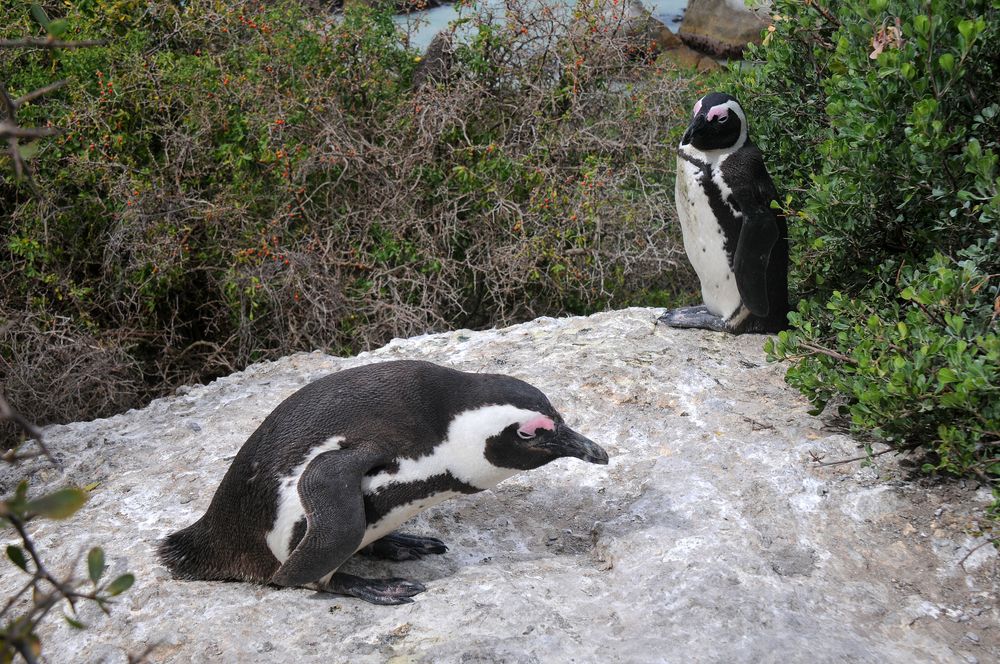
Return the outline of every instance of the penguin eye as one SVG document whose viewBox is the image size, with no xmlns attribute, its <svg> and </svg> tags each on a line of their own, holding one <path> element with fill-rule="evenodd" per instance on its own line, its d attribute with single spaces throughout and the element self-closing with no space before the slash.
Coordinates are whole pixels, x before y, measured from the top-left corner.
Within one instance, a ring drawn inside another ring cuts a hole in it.
<svg viewBox="0 0 1000 664">
<path fill-rule="evenodd" d="M 535 437 L 535 433 L 529 433 L 518 428 L 517 433 L 518 437 L 522 439 L 527 440 L 531 439 Z"/>
<path fill-rule="evenodd" d="M 728 115 L 724 115 L 719 117 L 718 121 L 720 124 L 723 123 L 727 122 L 729 117 Z"/>
</svg>

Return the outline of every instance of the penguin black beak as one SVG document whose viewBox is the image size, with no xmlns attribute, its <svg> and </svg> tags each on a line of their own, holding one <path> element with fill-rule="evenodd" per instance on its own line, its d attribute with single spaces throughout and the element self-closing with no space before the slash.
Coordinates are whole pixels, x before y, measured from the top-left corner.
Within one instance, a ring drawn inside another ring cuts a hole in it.
<svg viewBox="0 0 1000 664">
<path fill-rule="evenodd" d="M 682 138 L 681 145 L 686 145 L 690 143 L 694 135 L 704 127 L 706 126 L 707 122 L 704 114 L 699 114 L 692 120 Z"/>
<path fill-rule="evenodd" d="M 590 463 L 605 465 L 610 461 L 607 452 L 596 443 L 567 427 L 563 426 L 559 430 L 555 438 L 540 447 L 558 457 L 574 457 Z"/>
</svg>

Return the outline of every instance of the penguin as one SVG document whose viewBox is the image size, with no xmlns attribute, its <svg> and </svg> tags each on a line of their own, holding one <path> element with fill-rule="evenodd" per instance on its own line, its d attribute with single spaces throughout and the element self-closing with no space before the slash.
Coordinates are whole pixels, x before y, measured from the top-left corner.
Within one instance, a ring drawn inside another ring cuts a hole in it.
<svg viewBox="0 0 1000 664">
<path fill-rule="evenodd" d="M 406 560 L 447 551 L 442 540 L 393 532 L 407 519 L 447 498 L 480 492 L 521 471 L 536 468 L 562 457 L 575 457 L 594 464 L 608 464 L 608 455 L 600 446 L 570 428 L 541 391 L 522 381 L 505 375 L 467 373 L 426 362 L 405 360 L 384 362 L 343 370 L 312 382 L 281 402 L 241 447 L 204 514 L 195 524 L 167 536 L 159 545 L 159 558 L 177 579 L 237 580 L 285 586 L 306 586 L 379 604 L 402 604 L 426 589 L 422 584 L 397 578 L 369 580 L 338 571 L 355 552 L 395 560 Z"/>
<path fill-rule="evenodd" d="M 686 253 L 700 280 L 703 305 L 670 310 L 657 320 L 670 327 L 709 329 L 737 334 L 776 332 L 787 328 L 788 298 L 787 288 L 788 256 L 787 224 L 784 215 L 770 206 L 779 196 L 765 166 L 762 153 L 749 139 L 746 115 L 736 99 L 726 93 L 712 92 L 699 100 L 694 106 L 692 119 L 678 147 L 675 201 Z"/>
</svg>

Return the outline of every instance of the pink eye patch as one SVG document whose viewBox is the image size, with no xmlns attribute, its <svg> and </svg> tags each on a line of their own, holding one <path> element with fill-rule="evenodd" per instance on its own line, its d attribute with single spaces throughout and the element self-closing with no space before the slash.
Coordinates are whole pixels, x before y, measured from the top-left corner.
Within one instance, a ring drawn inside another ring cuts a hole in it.
<svg viewBox="0 0 1000 664">
<path fill-rule="evenodd" d="M 699 100 L 694 107 L 693 114 L 695 117 L 699 113 L 702 106 L 702 100 Z"/>
<path fill-rule="evenodd" d="M 707 120 L 710 121 L 717 117 L 722 118 L 728 118 L 729 109 L 724 106 L 716 106 L 710 109 L 706 117 Z"/>
<path fill-rule="evenodd" d="M 543 416 L 538 416 L 526 422 L 522 423 L 518 430 L 519 434 L 530 437 L 535 436 L 538 430 L 542 429 L 550 431 L 554 430 L 554 423 L 550 418 Z"/>
</svg>

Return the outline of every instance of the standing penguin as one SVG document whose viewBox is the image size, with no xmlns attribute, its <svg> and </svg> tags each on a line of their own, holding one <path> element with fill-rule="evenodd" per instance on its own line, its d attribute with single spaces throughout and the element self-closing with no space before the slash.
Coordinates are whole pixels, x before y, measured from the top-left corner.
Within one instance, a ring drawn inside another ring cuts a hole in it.
<svg viewBox="0 0 1000 664">
<path fill-rule="evenodd" d="M 708 329 L 734 333 L 779 331 L 787 327 L 788 299 L 787 288 L 788 248 L 786 219 L 770 205 L 778 196 L 759 149 L 749 140 L 746 117 L 737 100 L 728 94 L 712 92 L 695 103 L 692 119 L 678 148 L 675 202 L 687 255 L 699 278 L 704 305 L 667 311 L 658 321 L 671 327 Z"/>
<path fill-rule="evenodd" d="M 360 598 L 376 604 L 401 604 L 425 589 L 421 584 L 400 579 L 364 579 L 337 571 L 358 550 L 397 561 L 447 550 L 440 540 L 391 532 L 406 520 L 446 498 L 483 491 L 522 470 L 534 469 L 562 456 L 605 465 L 609 458 L 603 448 L 569 428 L 539 389 L 504 375 L 466 373 L 419 361 L 392 361 L 343 370 L 309 384 L 279 404 L 241 448 L 216 492 L 205 515 L 194 524 L 167 537 L 159 547 L 160 558 L 176 577 L 188 579 L 239 580 L 294 586 L 317 583 L 320 589 Z"/>
</svg>

